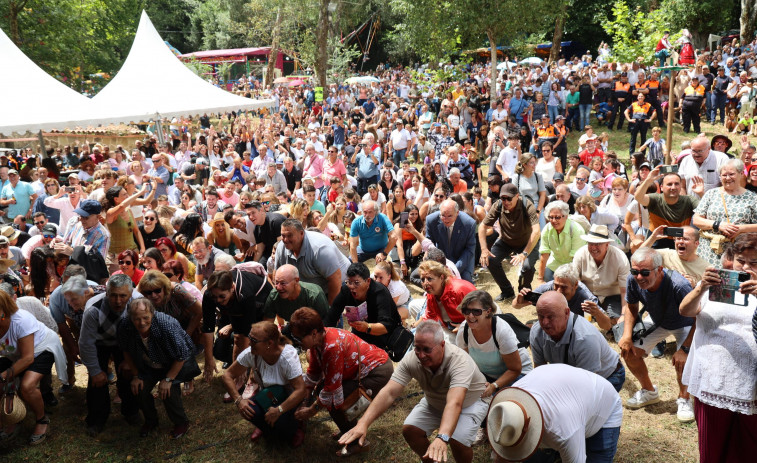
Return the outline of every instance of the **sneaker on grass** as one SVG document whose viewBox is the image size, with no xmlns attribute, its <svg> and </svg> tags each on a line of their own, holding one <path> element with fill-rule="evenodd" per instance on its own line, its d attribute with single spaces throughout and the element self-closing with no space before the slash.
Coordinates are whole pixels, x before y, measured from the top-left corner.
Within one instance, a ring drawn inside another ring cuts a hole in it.
<svg viewBox="0 0 757 463">
<path fill-rule="evenodd" d="M 630 398 L 626 402 L 626 406 L 632 409 L 636 409 L 660 402 L 659 393 L 656 385 L 653 391 L 642 389 L 638 391 Z"/>
<path fill-rule="evenodd" d="M 679 398 L 677 400 L 677 408 L 678 406 L 677 416 L 678 420 L 683 423 L 690 423 L 695 419 L 692 399 Z"/>
</svg>

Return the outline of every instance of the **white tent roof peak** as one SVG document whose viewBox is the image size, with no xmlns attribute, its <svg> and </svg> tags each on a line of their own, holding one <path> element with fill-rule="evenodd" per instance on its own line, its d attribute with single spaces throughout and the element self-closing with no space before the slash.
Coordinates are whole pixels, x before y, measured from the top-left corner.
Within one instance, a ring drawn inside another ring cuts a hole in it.
<svg viewBox="0 0 757 463">
<path fill-rule="evenodd" d="M 91 124 L 95 121 L 88 119 L 91 100 L 72 89 L 45 72 L 23 53 L 1 29 L 0 31 L 0 57 L 2 57 L 4 72 L 0 73 L 0 87 L 2 94 L 0 101 L 3 110 L 0 114 L 0 133 L 10 136 L 14 132 L 22 133 Z"/>
<path fill-rule="evenodd" d="M 192 115 L 208 112 L 220 112 L 273 106 L 273 100 L 254 100 L 236 95 L 214 86 L 195 74 L 180 61 L 170 50 L 158 33 L 147 14 L 143 11 L 131 50 L 120 70 L 113 78 L 92 100 L 95 105 L 101 123 L 123 123 L 145 121 L 159 117 L 168 117 Z"/>
</svg>

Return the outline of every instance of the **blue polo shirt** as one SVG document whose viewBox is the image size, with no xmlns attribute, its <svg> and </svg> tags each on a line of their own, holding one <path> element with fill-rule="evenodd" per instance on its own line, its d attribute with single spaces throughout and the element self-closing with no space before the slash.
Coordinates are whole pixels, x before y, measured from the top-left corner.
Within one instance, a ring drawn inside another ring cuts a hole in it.
<svg viewBox="0 0 757 463">
<path fill-rule="evenodd" d="M 374 219 L 370 226 L 366 225 L 365 217 L 361 216 L 354 220 L 351 226 L 350 237 L 359 237 L 359 244 L 363 252 L 368 252 L 383 251 L 388 243 L 388 234 L 393 231 L 393 227 L 390 221 L 386 215 L 379 213 Z"/>
<path fill-rule="evenodd" d="M 15 189 L 9 181 L 2 189 L 2 193 L 0 193 L 0 198 L 5 199 L 15 198 L 17 204 L 10 204 L 8 207 L 7 218 L 12 219 L 19 215 L 23 216 L 30 210 L 31 204 L 30 196 L 36 193 L 33 188 L 28 182 L 18 181 L 15 187 Z"/>
<path fill-rule="evenodd" d="M 676 271 L 665 269 L 663 281 L 659 288 L 655 291 L 645 290 L 639 287 L 633 275 L 628 274 L 626 299 L 629 304 L 641 303 L 646 309 L 654 323 L 667 330 L 674 330 L 694 324 L 694 318 L 682 316 L 679 312 L 678 307 L 685 296 L 692 291 L 692 287 L 686 278 Z"/>
</svg>

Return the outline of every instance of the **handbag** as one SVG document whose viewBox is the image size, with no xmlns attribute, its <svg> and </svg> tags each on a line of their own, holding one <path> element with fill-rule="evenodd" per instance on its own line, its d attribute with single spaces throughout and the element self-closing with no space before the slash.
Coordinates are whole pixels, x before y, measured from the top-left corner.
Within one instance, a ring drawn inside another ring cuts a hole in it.
<svg viewBox="0 0 757 463">
<path fill-rule="evenodd" d="M 284 386 L 276 384 L 266 387 L 264 384 L 262 376 L 260 373 L 256 361 L 256 366 L 254 367 L 255 379 L 261 386 L 260 390 L 253 396 L 252 400 L 260 406 L 265 411 L 274 406 L 278 406 L 286 400 L 289 394 Z M 260 357 L 257 357 L 257 361 L 260 361 Z"/>
<path fill-rule="evenodd" d="M 732 239 L 728 238 L 723 235 L 719 233 L 714 233 L 706 231 L 700 230 L 700 235 L 710 240 L 710 248 L 714 253 L 719 255 L 723 253 L 725 249 L 726 244 L 732 241 Z M 730 221 L 728 214 L 725 198 L 723 193 L 723 189 L 721 186 L 720 192 L 723 205 L 726 222 Z"/>
<path fill-rule="evenodd" d="M 357 340 L 358 345 L 357 352 L 358 365 L 356 371 L 356 378 L 359 386 L 349 395 L 344 400 L 342 405 L 339 409 L 348 421 L 353 421 L 359 418 L 369 406 L 372 400 L 370 396 L 361 385 L 360 376 L 360 339 Z"/>
<path fill-rule="evenodd" d="M 16 393 L 17 384 L 15 380 L 10 380 L 3 388 L 0 398 L 1 405 L 0 412 L 1 422 L 8 424 L 16 424 L 22 421 L 26 415 L 26 408 L 24 403 Z"/>
<path fill-rule="evenodd" d="M 414 336 L 408 329 L 401 325 L 397 325 L 389 337 L 386 344 L 386 350 L 391 360 L 395 362 L 401 361 L 404 356 L 412 346 L 414 341 Z"/>
</svg>

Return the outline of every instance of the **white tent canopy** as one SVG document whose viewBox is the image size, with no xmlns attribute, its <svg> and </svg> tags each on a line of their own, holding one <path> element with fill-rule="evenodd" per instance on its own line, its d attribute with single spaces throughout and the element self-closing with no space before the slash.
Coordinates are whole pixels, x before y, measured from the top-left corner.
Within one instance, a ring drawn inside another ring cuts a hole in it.
<svg viewBox="0 0 757 463">
<path fill-rule="evenodd" d="M 0 114 L 0 133 L 10 136 L 14 132 L 22 133 L 91 124 L 96 122 L 94 118 L 89 117 L 91 113 L 92 101 L 67 86 L 48 74 L 27 57 L 10 39 L 4 32 L 0 29 L 0 55 L 2 59 L 4 71 L 0 75 L 0 87 L 2 94 L 0 101 L 3 110 Z"/>
<path fill-rule="evenodd" d="M 146 121 L 162 117 L 167 118 L 216 112 L 256 109 L 263 107 L 271 107 L 275 104 L 272 99 L 254 100 L 236 95 L 214 86 L 195 74 L 180 61 L 168 48 L 145 12 L 143 11 L 135 38 L 129 54 L 120 70 L 108 84 L 92 99 L 100 123 L 124 123 Z"/>
</svg>

